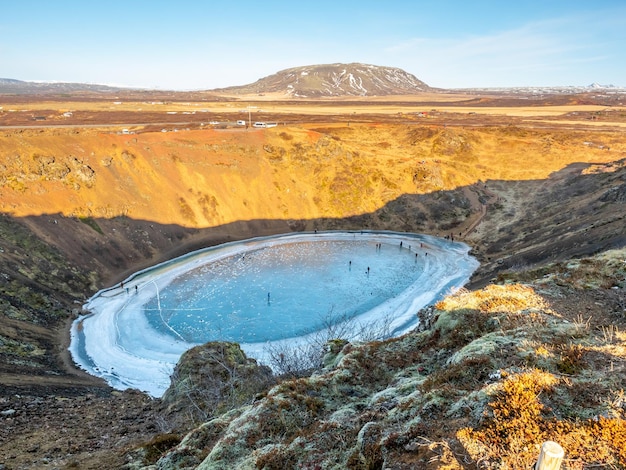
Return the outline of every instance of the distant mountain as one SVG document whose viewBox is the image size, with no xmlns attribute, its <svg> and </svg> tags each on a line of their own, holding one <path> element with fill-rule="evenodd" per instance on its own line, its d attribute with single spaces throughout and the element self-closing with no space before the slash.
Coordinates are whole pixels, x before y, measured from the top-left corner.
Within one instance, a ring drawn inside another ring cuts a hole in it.
<svg viewBox="0 0 626 470">
<path fill-rule="evenodd" d="M 429 86 L 412 75 L 399 68 L 370 65 L 358 63 L 345 64 L 337 63 L 335 64 L 302 66 L 283 70 L 247 85 L 224 88 L 210 91 L 237 94 L 254 94 L 277 93 L 287 96 L 304 98 L 351 96 L 380 96 L 414 94 L 432 90 Z"/>
<path fill-rule="evenodd" d="M 19 80 L 3 78 L 0 78 L 0 85 L 4 86 L 5 85 L 17 85 L 24 82 L 19 81 Z"/>
<path fill-rule="evenodd" d="M 110 93 L 119 91 L 124 89 L 105 85 L 79 83 L 47 82 L 38 82 L 24 81 L 6 78 L 0 78 L 0 93 L 7 94 L 48 94 L 71 93 L 83 92 Z"/>
<path fill-rule="evenodd" d="M 355 63 L 345 64 L 344 63 L 304 66 L 286 69 L 246 85 L 201 91 L 156 90 L 119 87 L 97 84 L 62 82 L 34 82 L 0 77 L 0 94 L 9 95 L 79 95 L 90 97 L 106 94 L 113 94 L 129 98 L 153 97 L 158 96 L 169 99 L 213 99 L 217 100 L 232 99 L 222 95 L 250 95 L 277 94 L 284 97 L 303 98 L 320 98 L 329 97 L 411 95 L 427 92 L 467 92 L 533 96 L 582 94 L 587 93 L 598 93 L 620 97 L 626 94 L 626 88 L 613 85 L 603 85 L 595 83 L 586 86 L 502 87 L 484 87 L 449 89 L 433 88 L 406 71 L 398 68 Z M 223 96 L 210 96 L 206 93 L 217 93 Z"/>
<path fill-rule="evenodd" d="M 620 87 L 618 87 L 612 84 L 603 85 L 595 82 L 591 84 L 586 88 L 597 89 L 620 89 Z"/>
<path fill-rule="evenodd" d="M 533 95 L 553 95 L 576 94 L 595 92 L 600 92 L 608 94 L 622 94 L 626 93 L 626 88 L 616 86 L 611 84 L 607 85 L 603 85 L 595 83 L 585 86 L 577 86 L 573 85 L 567 86 L 523 86 L 501 87 L 480 87 L 457 89 L 452 91 L 495 92 L 500 92 L 512 94 Z"/>
</svg>

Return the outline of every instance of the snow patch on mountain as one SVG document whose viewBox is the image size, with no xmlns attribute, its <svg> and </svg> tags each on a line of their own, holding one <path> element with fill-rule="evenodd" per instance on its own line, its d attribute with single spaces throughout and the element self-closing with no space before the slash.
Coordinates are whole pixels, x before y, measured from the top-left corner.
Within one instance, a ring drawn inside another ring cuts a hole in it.
<svg viewBox="0 0 626 470">
<path fill-rule="evenodd" d="M 345 64 L 313 65 L 283 70 L 273 75 L 263 78 L 252 84 L 238 87 L 232 87 L 220 90 L 232 93 L 248 94 L 253 93 L 281 93 L 286 96 L 299 97 L 377 96 L 413 94 L 429 91 L 430 87 L 412 75 L 398 68 L 353 63 Z"/>
</svg>

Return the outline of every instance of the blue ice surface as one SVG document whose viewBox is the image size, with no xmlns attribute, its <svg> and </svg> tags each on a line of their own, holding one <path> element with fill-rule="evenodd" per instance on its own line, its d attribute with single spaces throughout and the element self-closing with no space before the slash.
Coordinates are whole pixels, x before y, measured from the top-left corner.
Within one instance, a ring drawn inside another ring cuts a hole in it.
<svg viewBox="0 0 626 470">
<path fill-rule="evenodd" d="M 70 349 L 75 361 L 88 372 L 104 378 L 115 388 L 137 388 L 159 397 L 169 385 L 169 377 L 180 355 L 189 348 L 210 341 L 231 341 L 239 343 L 247 354 L 263 361 L 265 346 L 275 344 L 297 344 L 309 335 L 338 322 L 355 321 L 370 323 L 387 317 L 391 333 L 398 336 L 417 326 L 416 311 L 466 283 L 478 264 L 465 244 L 425 235 L 394 232 L 360 231 L 301 233 L 259 238 L 206 248 L 137 273 L 124 282 L 124 287 L 117 286 L 98 292 L 84 307 L 92 313 L 75 320 Z"/>
<path fill-rule="evenodd" d="M 166 333 L 170 329 L 176 331 L 187 342 L 204 342 L 221 340 L 245 343 L 276 340 L 299 336 L 322 328 L 333 319 L 349 319 L 362 314 L 403 291 L 423 272 L 424 258 L 415 257 L 415 253 L 395 246 L 383 245 L 379 251 L 376 242 L 363 240 L 341 241 L 323 240 L 319 241 L 303 241 L 261 248 L 246 252 L 245 256 L 237 254 L 192 270 L 174 280 L 144 306 L 144 312 L 153 328 Z"/>
</svg>

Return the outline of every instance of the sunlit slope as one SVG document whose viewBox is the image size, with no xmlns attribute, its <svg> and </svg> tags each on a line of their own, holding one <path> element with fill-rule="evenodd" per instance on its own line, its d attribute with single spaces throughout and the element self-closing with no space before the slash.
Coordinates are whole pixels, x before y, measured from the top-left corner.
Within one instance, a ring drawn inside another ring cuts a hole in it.
<svg viewBox="0 0 626 470">
<path fill-rule="evenodd" d="M 541 179 L 573 162 L 602 162 L 614 160 L 626 149 L 619 134 L 590 133 L 567 131 L 533 131 L 509 127 L 481 129 L 394 125 L 346 125 L 317 125 L 309 128 L 281 127 L 260 130 L 250 129 L 149 132 L 131 135 L 122 135 L 92 130 L 30 130 L 7 132 L 0 136 L 0 211 L 18 216 L 61 213 L 68 216 L 114 217 L 124 215 L 132 218 L 191 227 L 210 227 L 240 220 L 263 219 L 311 219 L 321 217 L 345 217 L 374 211 L 403 194 L 427 193 L 441 189 L 449 189 L 491 179 L 517 180 Z"/>
</svg>

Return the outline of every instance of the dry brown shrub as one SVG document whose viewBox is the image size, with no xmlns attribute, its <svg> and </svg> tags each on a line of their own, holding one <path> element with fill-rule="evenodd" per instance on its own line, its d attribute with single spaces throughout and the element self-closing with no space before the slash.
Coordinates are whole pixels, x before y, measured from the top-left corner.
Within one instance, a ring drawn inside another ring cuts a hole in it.
<svg viewBox="0 0 626 470">
<path fill-rule="evenodd" d="M 256 469 L 273 470 L 281 470 L 287 468 L 296 468 L 297 459 L 293 452 L 284 446 L 280 445 L 276 445 L 268 450 L 265 450 L 259 453 L 255 462 Z"/>
<path fill-rule="evenodd" d="M 157 435 L 151 440 L 143 446 L 145 450 L 144 460 L 143 464 L 153 464 L 167 451 L 171 449 L 180 443 L 181 439 L 177 434 L 173 434 L 161 434 Z"/>
<path fill-rule="evenodd" d="M 557 368 L 560 373 L 570 375 L 576 374 L 584 368 L 585 364 L 584 360 L 585 348 L 577 344 L 566 344 L 560 346 L 560 359 L 557 364 Z"/>
<path fill-rule="evenodd" d="M 473 390 L 481 386 L 488 378 L 490 373 L 493 369 L 493 362 L 489 356 L 484 355 L 474 357 L 470 357 L 456 364 L 452 364 L 444 368 L 439 369 L 428 375 L 423 385 L 424 391 L 428 391 L 448 385 L 461 390 Z"/>
<path fill-rule="evenodd" d="M 178 201 L 179 205 L 179 209 L 182 216 L 187 221 L 195 223 L 195 214 L 193 210 L 184 197 L 179 197 Z"/>
</svg>

